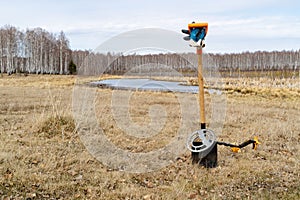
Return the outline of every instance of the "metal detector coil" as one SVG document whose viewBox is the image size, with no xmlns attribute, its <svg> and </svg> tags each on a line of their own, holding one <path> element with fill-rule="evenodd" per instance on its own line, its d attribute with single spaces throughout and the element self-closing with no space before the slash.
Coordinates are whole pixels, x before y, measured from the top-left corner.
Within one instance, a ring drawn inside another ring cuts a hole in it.
<svg viewBox="0 0 300 200">
<path fill-rule="evenodd" d="M 198 153 L 208 154 L 214 145 L 216 141 L 216 137 L 213 131 L 209 129 L 202 129 L 194 132 L 189 136 L 186 145 L 187 147 L 191 152 Z"/>
</svg>

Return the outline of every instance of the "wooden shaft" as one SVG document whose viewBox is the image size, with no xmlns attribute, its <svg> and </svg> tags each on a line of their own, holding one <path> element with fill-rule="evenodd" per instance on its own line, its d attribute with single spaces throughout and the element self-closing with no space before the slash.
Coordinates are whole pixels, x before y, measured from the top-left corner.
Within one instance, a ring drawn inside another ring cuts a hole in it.
<svg viewBox="0 0 300 200">
<path fill-rule="evenodd" d="M 201 126 L 202 128 L 204 126 L 205 129 L 205 114 L 204 96 L 204 84 L 203 73 L 202 56 L 202 47 L 197 47 L 198 63 L 198 75 L 199 93 L 199 97 L 200 115 L 200 120 Z"/>
</svg>

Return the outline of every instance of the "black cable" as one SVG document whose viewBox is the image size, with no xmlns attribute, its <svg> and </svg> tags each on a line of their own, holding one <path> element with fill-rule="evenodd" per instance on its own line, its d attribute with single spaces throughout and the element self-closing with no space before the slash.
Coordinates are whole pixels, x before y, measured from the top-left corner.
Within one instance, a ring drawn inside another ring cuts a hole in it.
<svg viewBox="0 0 300 200">
<path fill-rule="evenodd" d="M 218 145 L 220 145 L 232 147 L 240 148 L 240 149 L 250 144 L 253 144 L 253 149 L 254 149 L 256 141 L 254 140 L 249 140 L 247 141 L 246 141 L 239 145 L 232 144 L 223 142 L 217 142 Z"/>
</svg>

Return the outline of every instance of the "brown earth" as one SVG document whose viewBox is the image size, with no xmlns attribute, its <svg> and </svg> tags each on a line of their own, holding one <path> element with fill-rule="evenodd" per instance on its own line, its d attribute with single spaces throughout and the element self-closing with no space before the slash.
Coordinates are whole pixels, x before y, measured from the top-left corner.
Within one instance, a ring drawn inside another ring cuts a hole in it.
<svg viewBox="0 0 300 200">
<path fill-rule="evenodd" d="M 223 81 L 232 88 L 227 90 L 226 101 L 226 116 L 222 132 L 217 140 L 234 143 L 239 143 L 258 135 L 261 144 L 255 152 L 250 146 L 245 148 L 239 153 L 234 153 L 227 147 L 219 146 L 218 168 L 208 169 L 191 164 L 190 153 L 186 150 L 170 165 L 153 172 L 143 173 L 131 173 L 116 170 L 101 163 L 89 153 L 78 135 L 78 126 L 75 122 L 72 111 L 72 95 L 76 76 L 22 76 L 15 75 L 0 77 L 0 196 L 4 199 L 189 199 L 300 199 L 300 116 L 300 101 L 299 88 L 274 88 L 260 84 L 258 88 L 245 84 L 243 80 L 229 80 Z M 119 147 L 135 153 L 140 152 L 149 152 L 168 144 L 169 139 L 176 137 L 176 133 L 181 127 L 182 116 L 180 98 L 185 97 L 190 110 L 190 127 L 184 127 L 188 134 L 198 126 L 197 106 L 193 106 L 197 99 L 197 95 L 154 92 L 124 91 L 113 91 L 109 89 L 96 89 L 98 95 L 95 102 L 95 110 L 98 117 L 98 122 L 109 139 Z M 153 121 L 152 127 L 161 126 L 159 133 L 148 138 L 139 138 L 125 135 L 115 119 L 112 110 L 112 97 L 114 93 L 119 94 L 130 95 L 129 108 L 130 122 L 146 128 Z M 206 93 L 206 99 L 208 122 L 212 121 L 211 112 L 213 106 L 210 95 Z M 165 113 L 157 116 L 164 120 L 163 124 L 151 117 L 151 113 L 163 108 Z M 84 81 L 94 80 L 89 78 Z"/>
</svg>

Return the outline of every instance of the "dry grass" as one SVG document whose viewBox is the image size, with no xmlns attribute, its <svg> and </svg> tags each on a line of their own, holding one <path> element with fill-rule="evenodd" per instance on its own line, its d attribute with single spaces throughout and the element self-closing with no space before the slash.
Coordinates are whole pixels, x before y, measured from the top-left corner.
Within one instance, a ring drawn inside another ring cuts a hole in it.
<svg viewBox="0 0 300 200">
<path fill-rule="evenodd" d="M 15 87 L 24 87 L 45 88 L 60 88 L 69 87 L 74 85 L 76 81 L 76 76 L 74 75 L 34 75 L 36 74 L 26 75 L 20 74 L 8 76 L 5 73 L 4 75 L 0 75 L 0 87 L 6 87 L 4 86 Z M 99 77 L 93 77 L 89 76 L 91 77 L 81 77 L 80 81 L 82 82 L 80 83 L 87 83 L 99 79 Z"/>
<path fill-rule="evenodd" d="M 4 199 L 143 199 L 300 199 L 300 161 L 300 120 L 299 116 L 300 108 L 300 98 L 298 94 L 290 96 L 290 91 L 285 96 L 263 95 L 235 91 L 227 95 L 227 113 L 222 135 L 218 139 L 222 141 L 239 143 L 257 134 L 263 144 L 255 151 L 247 147 L 237 154 L 232 153 L 229 148 L 219 146 L 219 167 L 212 169 L 205 169 L 191 163 L 189 152 L 185 152 L 171 165 L 158 171 L 140 174 L 132 174 L 112 170 L 103 165 L 90 155 L 83 145 L 77 134 L 71 110 L 73 85 L 75 80 L 74 76 L 29 76 L 25 77 L 21 76 L 0 77 L 0 196 Z M 124 143 L 125 136 L 114 121 L 110 106 L 112 91 L 107 89 L 98 89 L 101 94 L 96 101 L 96 110 L 101 113 L 98 121 L 107 131 L 107 135 L 122 148 L 135 152 L 148 151 L 156 147 L 165 145 L 168 137 L 174 137 L 179 125 L 177 120 L 180 116 L 178 99 L 173 93 L 133 92 L 131 98 L 131 120 L 140 125 L 148 124 L 151 120 L 148 115 L 150 106 L 159 104 L 165 109 L 167 116 L 162 131 L 157 135 L 142 142 L 132 137 Z M 191 102 L 195 100 L 195 95 L 186 94 Z M 236 87 L 249 88 L 238 83 Z M 207 96 L 207 107 L 211 98 Z M 191 125 L 198 126 L 196 121 Z M 195 120 L 199 116 L 195 116 L 191 121 Z M 243 81 L 235 79 L 237 83 Z"/>
<path fill-rule="evenodd" d="M 205 88 L 210 88 L 219 89 L 224 91 L 228 94 L 243 95 L 252 95 L 264 97 L 268 98 L 270 97 L 293 98 L 299 98 L 300 94 L 300 80 L 297 78 L 274 79 L 265 77 L 265 78 L 258 77 L 252 78 L 211 78 L 207 77 Z M 198 80 L 195 78 L 187 78 L 186 83 L 188 85 L 198 85 Z"/>
<path fill-rule="evenodd" d="M 50 116 L 49 118 L 43 121 L 39 124 L 37 126 L 37 131 L 36 129 L 37 136 L 44 138 L 44 137 L 51 138 L 61 134 L 64 135 L 65 135 L 65 133 L 69 134 L 74 132 L 75 130 L 75 124 L 74 119 L 70 116 Z"/>
</svg>

